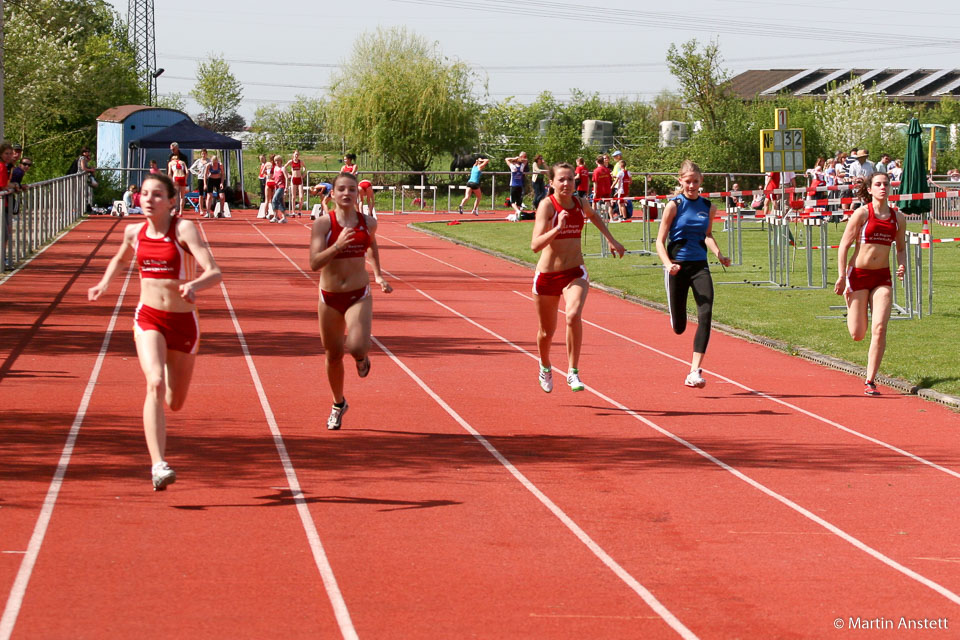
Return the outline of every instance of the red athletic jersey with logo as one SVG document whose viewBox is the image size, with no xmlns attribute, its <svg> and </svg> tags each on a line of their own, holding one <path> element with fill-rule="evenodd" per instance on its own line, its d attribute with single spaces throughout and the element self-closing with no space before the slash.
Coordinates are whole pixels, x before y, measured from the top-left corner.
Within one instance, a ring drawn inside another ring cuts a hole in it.
<svg viewBox="0 0 960 640">
<path fill-rule="evenodd" d="M 568 214 L 566 222 L 555 237 L 557 239 L 580 238 L 585 220 L 582 207 L 578 198 L 573 198 L 574 206 L 570 209 L 564 209 L 553 195 L 549 195 L 555 210 L 554 216 L 551 221 L 551 227 L 557 227 L 560 211 L 565 210 Z"/>
<path fill-rule="evenodd" d="M 860 242 L 864 244 L 876 244 L 890 246 L 896 239 L 898 228 L 896 209 L 892 207 L 889 208 L 890 212 L 889 218 L 885 220 L 878 219 L 875 214 L 873 203 L 868 203 L 868 219 L 861 229 L 860 236 Z"/>
<path fill-rule="evenodd" d="M 596 197 L 605 198 L 611 196 L 612 180 L 611 173 L 609 169 L 603 166 L 597 166 L 594 170 L 592 178 L 595 185 L 596 193 Z"/>
<path fill-rule="evenodd" d="M 148 224 L 143 222 L 137 233 L 134 247 L 136 254 L 136 262 L 142 278 L 189 280 L 194 278 L 195 270 L 195 258 L 187 247 L 182 246 L 176 239 L 176 228 L 179 218 L 173 217 L 166 235 L 159 238 L 152 238 L 146 235 Z"/>
<path fill-rule="evenodd" d="M 350 244 L 340 252 L 334 256 L 334 259 L 342 259 L 359 257 L 363 257 L 370 245 L 371 238 L 365 223 L 363 216 L 358 214 L 359 218 L 357 226 L 353 227 L 354 235 Z M 326 238 L 328 247 L 333 245 L 337 240 L 344 229 L 337 221 L 337 216 L 334 214 L 330 216 L 331 226 Z"/>
</svg>

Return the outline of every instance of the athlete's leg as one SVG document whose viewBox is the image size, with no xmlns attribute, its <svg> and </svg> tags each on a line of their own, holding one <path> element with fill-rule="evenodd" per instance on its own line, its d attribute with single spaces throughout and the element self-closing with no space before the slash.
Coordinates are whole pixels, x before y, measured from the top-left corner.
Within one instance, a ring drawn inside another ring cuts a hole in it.
<svg viewBox="0 0 960 640">
<path fill-rule="evenodd" d="M 568 360 L 569 369 L 577 369 L 582 342 L 582 313 L 589 288 L 587 281 L 583 279 L 578 279 L 573 281 L 564 288 L 563 293 L 565 305 L 566 331 L 566 345 Z"/>
<path fill-rule="evenodd" d="M 372 295 L 368 295 L 347 309 L 344 318 L 346 325 L 346 338 L 344 344 L 344 352 L 350 354 L 356 361 L 362 361 L 367 355 L 371 347 L 372 317 Z"/>
<path fill-rule="evenodd" d="M 689 277 L 681 264 L 681 270 L 675 275 L 671 275 L 665 269 L 664 274 L 669 314 L 672 328 L 677 335 L 684 333 L 687 321 L 686 312 L 686 305 L 689 286 Z"/>
<path fill-rule="evenodd" d="M 557 327 L 557 314 L 560 296 L 533 294 L 539 321 L 537 339 L 538 351 L 541 365 L 547 368 L 551 368 L 550 357 L 551 342 Z"/>
<path fill-rule="evenodd" d="M 344 370 L 343 364 L 344 346 L 344 332 L 346 328 L 346 323 L 343 316 L 336 310 L 320 301 L 318 312 L 321 338 L 325 353 L 325 367 L 333 398 L 335 403 L 341 403 L 343 399 L 343 392 Z"/>
<path fill-rule="evenodd" d="M 870 303 L 872 311 L 872 320 L 871 341 L 869 346 L 866 379 L 871 381 L 875 379 L 885 351 L 887 326 L 890 318 L 892 303 L 892 288 L 888 286 L 880 286 L 870 291 Z"/>
<path fill-rule="evenodd" d="M 712 309 L 714 298 L 714 289 L 711 275 L 707 267 L 703 267 L 692 274 L 690 283 L 697 308 L 698 324 L 694 339 L 694 352 L 691 367 L 691 371 L 699 369 L 709 341 L 712 323 Z"/>
<path fill-rule="evenodd" d="M 156 464 L 164 459 L 166 439 L 166 430 L 164 406 L 165 385 L 165 368 L 167 357 L 167 347 L 165 338 L 157 331 L 136 331 L 135 340 L 139 362 L 146 381 L 146 394 L 143 407 L 143 421 L 145 437 L 152 464 Z"/>
<path fill-rule="evenodd" d="M 189 389 L 195 362 L 196 355 L 175 350 L 167 350 L 165 376 L 166 381 L 165 398 L 166 403 L 172 411 L 179 411 L 183 406 Z"/>
<path fill-rule="evenodd" d="M 867 330 L 869 293 L 867 289 L 862 289 L 846 294 L 848 311 L 847 312 L 847 323 L 849 333 L 854 341 L 861 341 L 865 336 Z"/>
</svg>

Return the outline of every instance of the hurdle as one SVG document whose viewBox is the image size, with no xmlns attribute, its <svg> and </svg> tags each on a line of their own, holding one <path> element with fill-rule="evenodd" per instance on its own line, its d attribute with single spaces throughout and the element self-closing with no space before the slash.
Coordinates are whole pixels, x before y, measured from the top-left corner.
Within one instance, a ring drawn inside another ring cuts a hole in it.
<svg viewBox="0 0 960 640">
<path fill-rule="evenodd" d="M 447 213 L 449 214 L 460 213 L 452 211 L 452 192 L 457 189 L 461 190 L 465 192 L 470 189 L 465 185 L 458 185 L 448 184 L 447 189 Z"/>
<path fill-rule="evenodd" d="M 408 189 L 420 192 L 421 209 L 420 212 L 423 212 L 423 201 L 426 190 L 430 190 L 432 195 L 432 201 L 433 214 L 437 213 L 436 205 L 437 195 L 437 185 L 403 185 L 401 190 L 400 207 L 399 214 L 410 213 L 416 213 L 413 211 L 405 212 L 404 205 L 404 193 L 403 189 Z M 413 198 L 410 203 L 412 205 Z"/>
</svg>

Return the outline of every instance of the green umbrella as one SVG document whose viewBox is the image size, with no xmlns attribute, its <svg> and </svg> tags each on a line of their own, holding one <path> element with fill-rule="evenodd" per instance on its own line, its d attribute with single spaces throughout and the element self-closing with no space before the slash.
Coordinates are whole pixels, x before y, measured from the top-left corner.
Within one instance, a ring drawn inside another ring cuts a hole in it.
<svg viewBox="0 0 960 640">
<path fill-rule="evenodd" d="M 910 121 L 907 134 L 908 138 L 899 193 L 906 194 L 925 193 L 929 192 L 926 163 L 922 139 L 922 129 L 918 120 L 915 116 Z M 904 213 L 913 214 L 919 214 L 931 211 L 930 200 L 900 201 L 900 208 Z"/>
</svg>

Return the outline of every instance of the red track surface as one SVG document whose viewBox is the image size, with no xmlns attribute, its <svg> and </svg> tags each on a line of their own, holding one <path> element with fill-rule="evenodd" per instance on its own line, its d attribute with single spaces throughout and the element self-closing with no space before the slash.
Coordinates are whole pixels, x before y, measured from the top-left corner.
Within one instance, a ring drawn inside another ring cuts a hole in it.
<svg viewBox="0 0 960 640">
<path fill-rule="evenodd" d="M 383 216 L 379 233 L 383 266 L 393 276 L 394 294 L 375 293 L 373 373 L 362 382 L 348 370 L 346 393 L 351 405 L 340 433 L 323 428 L 330 402 L 316 323 L 316 277 L 304 272 L 309 232 L 302 224 L 268 225 L 239 211 L 233 220 L 204 222 L 251 359 L 247 359 L 221 288 L 201 293 L 201 354 L 186 409 L 169 417 L 168 457 L 179 479 L 166 493 L 152 493 L 140 419 L 143 385 L 129 330 L 138 284 L 131 280 L 82 422 L 76 417 L 121 289 L 119 280 L 98 304 L 84 298 L 114 252 L 125 222 L 88 219 L 0 287 L 0 422 L 0 581 L 8 598 L 0 638 L 208 637 L 527 638 L 819 638 L 851 635 L 850 621 L 893 626 L 869 637 L 907 637 L 899 618 L 945 620 L 927 636 L 960 637 L 959 456 L 956 445 L 960 416 L 885 388 L 882 398 L 862 397 L 860 380 L 715 332 L 710 346 L 706 389 L 682 387 L 693 335 L 674 336 L 664 315 L 596 291 L 588 299 L 581 372 L 589 390 L 573 395 L 555 371 L 556 389 L 548 397 L 537 387 L 530 270 L 406 229 L 411 216 Z M 48 500 L 49 525 L 28 549 L 73 424 L 79 433 L 59 493 Z M 553 358 L 562 369 L 562 337 L 558 335 Z M 334 580 L 325 585 L 319 567 L 327 561 Z M 314 526 L 323 551 L 307 538 Z"/>
</svg>

